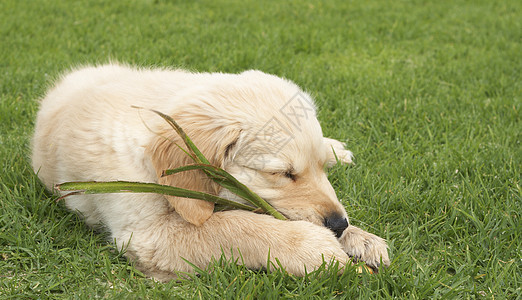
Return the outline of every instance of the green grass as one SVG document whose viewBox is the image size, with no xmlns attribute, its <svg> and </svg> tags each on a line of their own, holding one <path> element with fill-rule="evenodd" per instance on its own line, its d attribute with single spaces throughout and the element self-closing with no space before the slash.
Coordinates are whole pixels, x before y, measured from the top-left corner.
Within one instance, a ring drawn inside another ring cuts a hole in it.
<svg viewBox="0 0 522 300">
<path fill-rule="evenodd" d="M 354 298 L 522 298 L 522 274 L 521 123 L 521 1 L 499 1 L 271 1 L 255 4 L 238 1 L 86 1 L 4 0 L 0 2 L 0 254 L 0 298 L 178 298 Z M 356 155 L 355 167 L 336 166 L 330 173 L 331 181 L 350 214 L 352 223 L 389 240 L 392 267 L 376 275 L 346 273 L 339 277 L 330 272 L 316 273 L 301 279 L 278 272 L 268 273 L 251 271 L 224 261 L 217 261 L 211 272 L 184 282 L 158 283 L 142 276 L 102 236 L 87 229 L 78 218 L 57 204 L 33 175 L 28 160 L 30 138 L 37 109 L 37 100 L 60 72 L 73 66 L 113 60 L 144 66 L 177 66 L 199 71 L 237 72 L 252 68 L 287 77 L 313 93 L 320 106 L 319 116 L 325 135 L 345 140 Z"/>
</svg>

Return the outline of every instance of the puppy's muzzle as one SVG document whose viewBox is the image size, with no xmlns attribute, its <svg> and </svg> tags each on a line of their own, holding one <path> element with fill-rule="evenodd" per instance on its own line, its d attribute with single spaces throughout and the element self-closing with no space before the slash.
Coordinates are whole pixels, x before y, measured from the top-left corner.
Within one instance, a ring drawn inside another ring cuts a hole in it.
<svg viewBox="0 0 522 300">
<path fill-rule="evenodd" d="M 337 238 L 341 237 L 341 236 L 343 232 L 348 226 L 349 225 L 348 221 L 345 217 L 337 215 L 332 215 L 330 216 L 325 218 L 324 223 L 325 227 L 329 228 L 330 230 L 334 232 Z"/>
</svg>

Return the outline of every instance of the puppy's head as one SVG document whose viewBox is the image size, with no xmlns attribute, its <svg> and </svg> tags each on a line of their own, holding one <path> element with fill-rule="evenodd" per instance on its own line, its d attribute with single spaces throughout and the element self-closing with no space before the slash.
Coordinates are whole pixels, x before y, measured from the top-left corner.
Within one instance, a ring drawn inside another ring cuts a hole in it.
<svg viewBox="0 0 522 300">
<path fill-rule="evenodd" d="M 173 116 L 212 163 L 223 168 L 258 194 L 291 220 L 305 220 L 321 225 L 326 225 L 338 234 L 348 225 L 346 213 L 327 178 L 325 169 L 333 159 L 331 147 L 325 143 L 311 97 L 299 89 L 295 84 L 280 78 L 255 71 L 249 71 L 238 75 L 219 75 L 205 86 L 190 92 L 190 99 L 185 99 Z M 238 201 L 243 201 L 225 189 L 220 189 L 212 183 L 200 172 L 195 171 L 190 174 L 170 176 L 161 183 L 209 192 L 217 193 L 221 196 Z M 202 224 L 212 213 L 213 205 L 206 202 L 178 198 L 171 202 L 178 213 L 188 221 L 195 224 Z M 168 140 L 158 140 L 156 149 L 163 149 L 160 156 L 153 154 L 157 162 L 155 166 L 158 171 L 183 165 L 191 161 Z M 170 139 L 179 140 L 172 132 L 164 132 Z"/>
</svg>

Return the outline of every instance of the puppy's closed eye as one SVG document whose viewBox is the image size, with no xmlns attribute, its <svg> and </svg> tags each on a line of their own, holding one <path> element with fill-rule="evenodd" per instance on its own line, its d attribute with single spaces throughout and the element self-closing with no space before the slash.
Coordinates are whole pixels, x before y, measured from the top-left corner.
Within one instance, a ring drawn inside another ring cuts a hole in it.
<svg viewBox="0 0 522 300">
<path fill-rule="evenodd" d="M 284 176 L 292 180 L 292 181 L 296 181 L 297 179 L 297 175 L 295 174 L 291 171 L 286 171 L 284 174 Z"/>
<path fill-rule="evenodd" d="M 291 181 L 296 181 L 297 179 L 297 175 L 292 171 L 294 170 L 286 170 L 288 171 L 280 172 L 271 172 L 271 175 L 278 176 L 283 176 L 287 178 L 293 180 Z"/>
</svg>

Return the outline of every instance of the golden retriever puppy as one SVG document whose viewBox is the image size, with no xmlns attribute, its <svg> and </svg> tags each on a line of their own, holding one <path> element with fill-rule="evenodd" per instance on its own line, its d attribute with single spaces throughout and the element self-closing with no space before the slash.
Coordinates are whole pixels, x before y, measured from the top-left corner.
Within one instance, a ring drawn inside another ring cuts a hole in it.
<svg viewBox="0 0 522 300">
<path fill-rule="evenodd" d="M 288 272 L 297 275 L 316 269 L 323 261 L 338 260 L 342 267 L 354 257 L 377 269 L 380 263 L 389 265 L 387 247 L 383 239 L 349 225 L 347 215 L 326 176 L 325 167 L 335 164 L 336 158 L 345 163 L 351 163 L 352 154 L 338 141 L 323 137 L 311 98 L 292 82 L 257 71 L 247 71 L 240 74 L 194 73 L 179 70 L 137 69 L 111 64 L 77 70 L 65 75 L 41 102 L 33 140 L 32 165 L 47 188 L 68 181 L 108 181 L 121 180 L 160 183 L 214 194 L 238 201 L 242 201 L 225 189 L 221 189 L 200 171 L 193 171 L 162 177 L 162 171 L 191 163 L 190 158 L 175 145 L 183 142 L 164 120 L 148 110 L 138 110 L 135 106 L 157 110 L 170 115 L 180 124 L 211 163 L 226 170 L 270 203 L 290 220 L 282 221 L 266 215 L 236 210 L 214 212 L 214 204 L 205 201 L 152 194 L 125 194 L 79 195 L 66 198 L 66 207 L 81 214 L 89 226 L 101 225 L 107 228 L 120 249 L 126 249 L 126 254 L 144 273 L 161 280 L 175 279 L 177 271 L 193 271 L 188 261 L 201 268 L 207 267 L 210 261 L 223 255 L 238 258 L 249 268 L 275 268 L 267 265 L 267 258 L 277 259 Z"/>
</svg>

